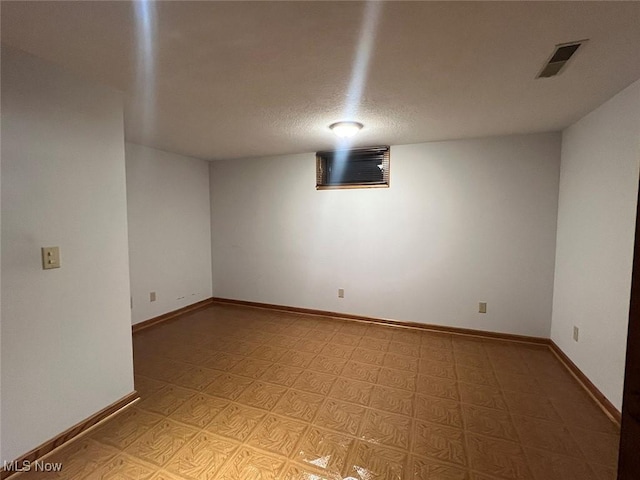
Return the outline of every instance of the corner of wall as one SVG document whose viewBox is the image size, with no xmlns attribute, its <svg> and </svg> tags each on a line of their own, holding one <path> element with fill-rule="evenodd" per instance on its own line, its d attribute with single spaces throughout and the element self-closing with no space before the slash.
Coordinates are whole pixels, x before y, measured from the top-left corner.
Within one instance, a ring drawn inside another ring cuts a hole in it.
<svg viewBox="0 0 640 480">
<path fill-rule="evenodd" d="M 640 156 L 640 79 L 563 131 L 558 213 L 551 338 L 616 407 L 621 409 L 634 242 Z M 573 328 L 578 327 L 578 342 L 573 340 Z"/>
</svg>

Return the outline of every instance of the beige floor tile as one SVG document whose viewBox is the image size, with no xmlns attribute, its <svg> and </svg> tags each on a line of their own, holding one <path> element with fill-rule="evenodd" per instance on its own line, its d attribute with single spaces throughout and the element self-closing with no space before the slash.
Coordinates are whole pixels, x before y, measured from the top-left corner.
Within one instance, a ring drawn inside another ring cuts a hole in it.
<svg viewBox="0 0 640 480">
<path fill-rule="evenodd" d="M 617 468 L 611 467 L 607 467 L 602 465 L 596 464 L 590 464 L 591 468 L 595 474 L 598 480 L 616 480 L 617 476 Z"/>
<path fill-rule="evenodd" d="M 466 451 L 464 434 L 462 430 L 422 421 L 415 421 L 413 429 L 413 438 L 412 451 L 417 455 L 430 458 L 446 464 L 454 464 L 460 467 L 466 467 L 468 463 Z"/>
<path fill-rule="evenodd" d="M 555 453 L 578 458 L 582 458 L 581 450 L 568 429 L 564 424 L 551 422 L 531 417 L 512 415 L 513 423 L 517 431 L 521 443 L 526 446 Z"/>
<path fill-rule="evenodd" d="M 299 339 L 295 345 L 295 349 L 301 352 L 311 353 L 315 354 L 319 354 L 324 347 L 326 346 L 327 342 L 325 341 L 314 340 L 307 338 Z"/>
<path fill-rule="evenodd" d="M 163 416 L 134 408 L 129 408 L 102 425 L 92 432 L 91 437 L 100 441 L 101 443 L 113 446 L 119 449 L 124 449 L 150 429 L 162 421 Z"/>
<path fill-rule="evenodd" d="M 314 424 L 327 429 L 333 430 L 350 435 L 355 436 L 357 433 L 364 417 L 366 411 L 364 407 L 357 405 L 334 399 L 328 399 L 320 409 L 315 419 Z"/>
<path fill-rule="evenodd" d="M 329 343 L 322 349 L 321 353 L 325 355 L 340 358 L 346 359 L 350 358 L 353 352 L 353 346 L 342 345 L 334 343 Z M 358 360 L 355 357 L 354 360 Z"/>
<path fill-rule="evenodd" d="M 492 365 L 485 353 L 475 353 L 464 351 L 459 351 L 454 348 L 455 362 L 459 365 L 465 366 L 473 368 L 486 369 L 493 369 Z"/>
<path fill-rule="evenodd" d="M 209 368 L 215 369 L 227 372 L 230 372 L 232 368 L 244 358 L 244 357 L 220 351 L 214 351 L 204 360 L 203 365 Z"/>
<path fill-rule="evenodd" d="M 325 355 L 320 354 L 315 357 L 311 362 L 307 369 L 323 373 L 334 375 L 339 375 L 348 361 L 347 359 L 342 359 Z"/>
<path fill-rule="evenodd" d="M 419 363 L 418 373 L 422 375 L 448 379 L 451 380 L 456 380 L 457 378 L 455 367 L 453 363 L 447 363 L 423 357 Z"/>
<path fill-rule="evenodd" d="M 413 357 L 394 353 L 387 353 L 384 358 L 383 365 L 388 368 L 396 369 L 402 371 L 418 372 L 418 367 L 419 361 L 417 357 Z"/>
<path fill-rule="evenodd" d="M 270 383 L 281 385 L 288 387 L 292 386 L 303 371 L 302 368 L 276 363 L 268 368 L 260 377 L 260 380 Z"/>
<path fill-rule="evenodd" d="M 421 337 L 421 346 L 424 347 L 435 348 L 445 350 L 452 350 L 452 342 L 451 335 L 446 334 L 442 333 L 430 332 L 424 332 Z"/>
<path fill-rule="evenodd" d="M 329 394 L 330 397 L 365 406 L 367 406 L 371 399 L 371 393 L 374 387 L 373 384 L 358 381 L 346 378 L 338 378 L 335 382 Z"/>
<path fill-rule="evenodd" d="M 392 339 L 395 329 L 392 327 L 388 327 L 376 325 L 371 325 L 364 333 L 365 337 L 370 338 L 374 338 L 389 341 Z"/>
<path fill-rule="evenodd" d="M 143 462 L 129 455 L 121 454 L 105 464 L 102 468 L 92 473 L 97 478 L 104 480 L 146 480 L 153 476 L 156 470 L 155 466 Z"/>
<path fill-rule="evenodd" d="M 386 352 L 389 347 L 390 342 L 388 339 L 376 338 L 366 336 L 361 338 L 358 345 L 363 348 L 382 352 Z"/>
<path fill-rule="evenodd" d="M 341 334 L 339 335 L 335 335 L 332 339 L 332 343 L 335 344 L 344 345 L 353 347 L 359 344 L 362 337 L 361 336 L 345 334 Z"/>
<path fill-rule="evenodd" d="M 310 422 L 315 416 L 320 407 L 325 400 L 324 396 L 298 390 L 290 389 L 284 395 L 278 403 L 273 409 L 273 413 L 286 416 L 306 422 Z"/>
<path fill-rule="evenodd" d="M 619 435 L 620 428 L 611 421 L 593 401 L 587 395 L 580 401 L 575 400 L 569 401 L 560 397 L 550 397 L 549 401 L 560 416 L 565 424 L 569 426 L 575 426 L 593 431 L 615 435 Z"/>
<path fill-rule="evenodd" d="M 306 466 L 313 466 L 318 474 L 328 477 L 339 477 L 346 465 L 347 457 L 355 439 L 352 437 L 315 427 L 311 427 L 304 435 L 293 457 L 295 461 Z"/>
<path fill-rule="evenodd" d="M 175 411 L 190 398 L 196 395 L 194 391 L 173 385 L 167 385 L 154 394 L 140 401 L 137 405 L 138 409 L 167 416 Z"/>
<path fill-rule="evenodd" d="M 375 410 L 368 410 L 365 416 L 360 432 L 360 438 L 374 444 L 380 444 L 405 450 L 409 450 L 411 433 L 412 420 L 408 417 Z"/>
<path fill-rule="evenodd" d="M 383 386 L 412 391 L 416 391 L 416 381 L 417 375 L 415 372 L 407 371 L 401 371 L 389 368 L 383 368 L 379 370 L 376 383 Z"/>
<path fill-rule="evenodd" d="M 599 464 L 610 467 L 617 467 L 619 444 L 619 436 L 605 433 L 598 432 L 572 426 L 570 429 L 573 438 L 580 440 L 579 447 L 589 461 L 595 464 Z"/>
<path fill-rule="evenodd" d="M 420 357 L 420 344 L 397 342 L 393 341 L 389 343 L 387 351 L 390 353 L 408 356 L 416 357 Z"/>
<path fill-rule="evenodd" d="M 238 402 L 250 406 L 267 410 L 271 410 L 288 389 L 286 387 L 258 381 L 256 381 L 246 388 L 238 398 Z"/>
<path fill-rule="evenodd" d="M 420 394 L 458 401 L 460 397 L 457 384 L 454 380 L 424 375 L 418 375 L 416 382 L 416 391 Z"/>
<path fill-rule="evenodd" d="M 424 345 L 420 347 L 421 358 L 431 361 L 437 361 L 441 362 L 454 363 L 454 355 L 452 350 L 445 349 L 432 346 L 424 346 Z"/>
<path fill-rule="evenodd" d="M 149 479 L 152 480 L 185 480 L 185 477 L 180 476 L 169 472 L 164 470 L 159 470 Z M 204 480 L 208 480 L 205 476 Z"/>
<path fill-rule="evenodd" d="M 251 446 L 287 457 L 292 454 L 296 445 L 307 427 L 307 424 L 293 419 L 274 415 L 268 415 L 249 437 L 246 443 Z"/>
<path fill-rule="evenodd" d="M 485 386 L 495 387 L 499 387 L 498 382 L 492 370 L 490 369 L 485 369 L 477 368 L 456 364 L 456 369 L 457 377 L 460 382 L 468 383 Z"/>
<path fill-rule="evenodd" d="M 286 354 L 281 358 L 279 363 L 301 368 L 307 368 L 317 354 L 314 352 L 306 352 L 294 350 L 288 350 Z"/>
<path fill-rule="evenodd" d="M 284 468 L 285 464 L 285 459 L 279 456 L 266 454 L 248 447 L 243 447 L 226 463 L 222 471 L 216 476 L 216 480 L 277 480 Z"/>
<path fill-rule="evenodd" d="M 231 404 L 215 417 L 216 418 L 205 428 L 209 432 L 239 441 L 245 441 L 260 422 L 267 414 L 262 410 L 236 404 Z"/>
<path fill-rule="evenodd" d="M 225 400 L 205 394 L 197 394 L 190 398 L 179 407 L 170 417 L 177 421 L 191 425 L 198 428 L 203 428 L 212 421 L 212 419 L 228 405 L 229 401 Z"/>
<path fill-rule="evenodd" d="M 475 354 L 485 354 L 485 349 L 484 347 L 486 342 L 485 339 L 477 337 L 469 337 L 460 335 L 452 336 L 451 342 L 454 352 L 458 353 L 463 352 Z"/>
<path fill-rule="evenodd" d="M 416 419 L 451 427 L 460 428 L 463 426 L 461 409 L 459 403 L 451 400 L 421 395 L 417 394 L 415 400 L 415 411 L 414 415 Z"/>
<path fill-rule="evenodd" d="M 242 393 L 253 381 L 252 379 L 228 373 L 220 373 L 212 383 L 205 389 L 205 393 L 222 398 L 233 400 L 237 399 Z"/>
<path fill-rule="evenodd" d="M 165 464 L 164 469 L 174 474 L 179 475 L 186 479 L 197 480 L 214 477 L 212 472 L 217 472 L 234 451 L 238 448 L 239 444 L 206 432 L 200 432 L 188 443 L 184 446 Z"/>
<path fill-rule="evenodd" d="M 395 329 L 392 337 L 392 341 L 397 342 L 410 343 L 408 344 L 421 345 L 422 332 L 412 329 Z"/>
<path fill-rule="evenodd" d="M 183 446 L 196 435 L 197 430 L 192 427 L 188 427 L 171 420 L 163 420 L 144 434 L 125 449 L 125 452 L 144 461 L 158 466 L 162 466 Z"/>
<path fill-rule="evenodd" d="M 293 386 L 294 388 L 312 393 L 323 395 L 327 395 L 337 378 L 336 376 L 317 372 L 309 370 L 306 370 L 299 376 Z"/>
<path fill-rule="evenodd" d="M 509 391 L 505 391 L 503 394 L 509 410 L 512 414 L 528 416 L 556 422 L 563 421 L 549 399 L 540 395 Z"/>
<path fill-rule="evenodd" d="M 535 394 L 541 391 L 541 386 L 533 376 L 524 374 L 513 373 L 496 370 L 495 375 L 502 390 L 507 391 L 513 391 L 523 393 L 530 393 Z"/>
<path fill-rule="evenodd" d="M 519 437 L 508 412 L 504 411 L 464 404 L 461 405 L 465 429 L 471 432 L 482 435 L 517 442 L 519 441 Z"/>
<path fill-rule="evenodd" d="M 507 410 L 507 406 L 501 391 L 499 388 L 471 384 L 460 382 L 458 385 L 458 389 L 460 396 L 460 401 L 465 403 L 483 407 L 501 410 Z"/>
<path fill-rule="evenodd" d="M 238 341 L 232 341 L 226 342 L 224 346 L 221 349 L 226 352 L 238 355 L 248 356 L 258 348 L 259 344 L 258 343 L 236 340 Z"/>
<path fill-rule="evenodd" d="M 61 475 L 28 473 L 19 480 L 97 480 L 102 479 L 197 480 L 343 480 L 349 476 L 358 480 L 615 480 L 619 431 L 545 346 L 290 313 L 234 306 L 214 305 L 140 333 L 134 336 L 135 383 L 142 400 L 50 456 L 64 465 Z"/>
<path fill-rule="evenodd" d="M 530 471 L 523 449 L 518 443 L 510 442 L 472 434 L 467 435 L 467 445 L 470 463 L 472 469 L 488 475 L 504 479 L 515 480 L 529 480 L 533 478 Z"/>
<path fill-rule="evenodd" d="M 371 408 L 382 410 L 387 412 L 411 416 L 414 410 L 414 404 L 415 394 L 410 391 L 376 385 L 372 390 L 370 404 Z"/>
<path fill-rule="evenodd" d="M 546 450 L 541 450 L 525 447 L 525 451 L 533 476 L 537 480 L 546 480 L 550 478 L 556 478 L 566 480 L 597 480 L 597 478 L 587 463 L 583 458 L 570 457 L 566 456 Z"/>
<path fill-rule="evenodd" d="M 264 360 L 253 358 L 245 358 L 238 363 L 230 370 L 233 374 L 254 379 L 259 379 L 272 364 L 272 363 Z"/>
<path fill-rule="evenodd" d="M 121 454 L 120 450 L 109 445 L 104 444 L 89 438 L 80 438 L 56 452 L 46 459 L 46 462 L 61 463 L 62 467 L 58 478 L 63 478 L 72 480 L 90 478 L 90 476 L 108 464 Z M 29 477 L 36 477 L 38 472 L 33 472 L 24 476 Z"/>
<path fill-rule="evenodd" d="M 277 346 L 283 348 L 289 349 L 296 348 L 301 339 L 297 337 L 293 337 L 285 335 L 276 335 L 272 341 L 273 346 Z"/>
<path fill-rule="evenodd" d="M 167 383 L 157 380 L 152 379 L 141 375 L 136 374 L 134 380 L 136 390 L 142 399 L 152 395 L 156 392 L 162 388 L 167 385 Z"/>
<path fill-rule="evenodd" d="M 375 383 L 378 378 L 378 375 L 380 371 L 380 367 L 364 363 L 353 361 L 348 361 L 343 368 L 340 374 L 344 377 L 355 380 L 367 382 L 371 383 Z"/>
<path fill-rule="evenodd" d="M 282 480 L 342 480 L 342 477 L 338 475 L 326 476 L 327 474 L 322 469 L 309 465 L 302 465 L 298 463 L 291 463 L 286 466 L 282 475 Z"/>
<path fill-rule="evenodd" d="M 199 366 L 191 366 L 180 376 L 174 380 L 174 384 L 186 388 L 194 390 L 203 390 L 217 378 L 217 371 L 215 370 Z"/>
<path fill-rule="evenodd" d="M 413 455 L 410 461 L 411 466 L 409 471 L 410 475 L 408 476 L 409 480 L 470 480 L 470 475 L 467 469 L 451 465 L 428 458 L 422 457 L 418 455 Z"/>
<path fill-rule="evenodd" d="M 347 477 L 352 477 L 362 480 L 403 480 L 408 472 L 408 455 L 404 452 L 361 441 L 357 441 L 350 456 L 345 470 L 342 474 Z"/>
<path fill-rule="evenodd" d="M 385 355 L 384 351 L 372 350 L 363 347 L 359 347 L 354 349 L 352 354 L 350 358 L 353 360 L 364 363 L 372 364 L 373 365 L 382 366 L 384 362 Z"/>
</svg>

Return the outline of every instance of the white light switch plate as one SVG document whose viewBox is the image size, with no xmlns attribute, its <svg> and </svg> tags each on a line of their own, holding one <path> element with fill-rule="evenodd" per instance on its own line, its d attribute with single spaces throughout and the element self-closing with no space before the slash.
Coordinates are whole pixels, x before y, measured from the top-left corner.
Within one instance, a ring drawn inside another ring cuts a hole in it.
<svg viewBox="0 0 640 480">
<path fill-rule="evenodd" d="M 51 269 L 60 268 L 60 260 L 59 247 L 42 247 L 42 255 L 43 269 Z"/>
</svg>

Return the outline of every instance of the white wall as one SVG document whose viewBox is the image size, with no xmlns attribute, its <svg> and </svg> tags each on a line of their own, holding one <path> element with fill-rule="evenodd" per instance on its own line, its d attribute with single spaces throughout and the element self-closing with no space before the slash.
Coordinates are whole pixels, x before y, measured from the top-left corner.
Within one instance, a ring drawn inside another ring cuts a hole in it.
<svg viewBox="0 0 640 480">
<path fill-rule="evenodd" d="M 315 155 L 309 154 L 211 163 L 211 195 L 213 296 L 334 311 L 393 319 L 546 337 L 550 331 L 561 135 L 553 133 L 397 146 L 391 148 L 391 188 L 315 191 Z M 488 314 L 477 314 L 479 301 L 488 301 Z M 345 299 L 337 299 L 337 288 L 345 288 Z"/>
<path fill-rule="evenodd" d="M 555 282 L 551 337 L 617 408 L 621 408 L 633 254 L 640 155 L 640 80 L 563 132 Z M 580 328 L 579 343 L 572 340 L 573 325 Z"/>
<path fill-rule="evenodd" d="M 211 297 L 212 288 L 211 271 L 211 239 L 208 162 L 165 152 L 133 144 L 126 144 L 126 156 L 131 292 L 133 302 L 132 319 L 134 324 Z M 156 302 L 150 302 L 150 292 L 156 292 Z"/>
<path fill-rule="evenodd" d="M 126 199 L 122 99 L 120 93 L 90 84 L 38 59 L 2 46 L 2 146 L 2 263 L 1 267 L 2 445 L 1 460 L 12 460 L 133 391 L 127 238 Z M 41 270 L 41 246 L 60 246 L 62 268 L 54 270 Z"/>
</svg>

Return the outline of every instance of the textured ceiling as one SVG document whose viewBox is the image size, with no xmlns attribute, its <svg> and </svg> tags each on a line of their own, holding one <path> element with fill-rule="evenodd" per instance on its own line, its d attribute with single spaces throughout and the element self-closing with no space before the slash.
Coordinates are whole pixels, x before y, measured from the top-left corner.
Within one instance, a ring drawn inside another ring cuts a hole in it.
<svg viewBox="0 0 640 480">
<path fill-rule="evenodd" d="M 332 149 L 336 142 L 327 125 L 349 116 L 365 124 L 355 145 L 396 144 L 562 129 L 640 77 L 640 2 L 392 2 L 367 4 L 355 2 L 179 2 L 142 3 L 112 2 L 1 2 L 2 42 L 66 67 L 88 78 L 125 90 L 126 140 L 205 159 L 223 159 Z M 586 38 L 590 39 L 560 76 L 550 79 L 534 79 L 556 44 Z"/>
</svg>

